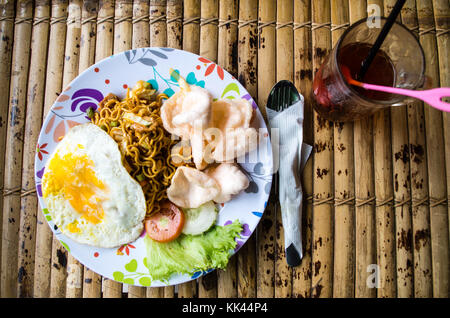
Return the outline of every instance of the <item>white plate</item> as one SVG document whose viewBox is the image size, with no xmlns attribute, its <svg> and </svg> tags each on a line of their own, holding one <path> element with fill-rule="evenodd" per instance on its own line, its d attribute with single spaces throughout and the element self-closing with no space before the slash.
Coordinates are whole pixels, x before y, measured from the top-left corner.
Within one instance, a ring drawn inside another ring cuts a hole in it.
<svg viewBox="0 0 450 318">
<path fill-rule="evenodd" d="M 126 92 L 126 88 L 131 87 L 139 80 L 147 80 L 159 91 L 171 95 L 179 89 L 177 82 L 170 76 L 169 69 L 174 69 L 192 85 L 199 85 L 209 90 L 214 98 L 246 98 L 251 102 L 255 110 L 253 125 L 260 128 L 262 139 L 256 154 L 256 160 L 249 160 L 255 153 L 247 154 L 245 162 L 241 164 L 251 180 L 249 188 L 221 207 L 217 224 L 224 225 L 236 219 L 242 223 L 244 228 L 240 238 L 236 239 L 238 244 L 234 251 L 230 251 L 231 256 L 244 244 L 255 229 L 262 216 L 267 202 L 272 180 L 272 153 L 268 131 L 262 116 L 248 92 L 236 79 L 213 62 L 192 53 L 174 49 L 153 47 L 127 51 L 107 58 L 90 67 L 70 83 L 56 100 L 45 120 L 40 133 L 35 160 L 35 178 L 38 197 L 44 214 L 53 232 L 67 250 L 86 267 L 107 278 L 138 286 L 149 286 L 149 273 L 143 262 L 146 253 L 143 237 L 145 233 L 133 243 L 112 249 L 98 248 L 78 243 L 65 236 L 54 224 L 42 199 L 41 182 L 46 162 L 54 150 L 60 138 L 74 125 L 89 122 L 86 111 L 89 107 L 96 109 L 99 101 L 110 92 L 122 98 Z M 195 279 L 204 274 L 204 272 L 197 272 L 190 275 L 174 275 L 169 280 L 169 285 L 179 284 Z M 158 281 L 152 281 L 150 286 L 166 286 L 168 284 Z"/>
</svg>

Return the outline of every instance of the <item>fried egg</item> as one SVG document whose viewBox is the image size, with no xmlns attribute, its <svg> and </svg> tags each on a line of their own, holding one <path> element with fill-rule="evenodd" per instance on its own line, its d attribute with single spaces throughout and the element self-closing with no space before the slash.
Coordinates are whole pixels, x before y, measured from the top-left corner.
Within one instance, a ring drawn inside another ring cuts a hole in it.
<svg viewBox="0 0 450 318">
<path fill-rule="evenodd" d="M 58 145 L 46 165 L 42 181 L 43 197 L 53 221 L 63 234 L 80 243 L 106 248 L 116 247 L 136 240 L 143 231 L 143 222 L 146 212 L 146 202 L 142 188 L 129 174 L 122 164 L 121 154 L 117 144 L 105 131 L 93 124 L 89 123 L 73 127 Z"/>
</svg>

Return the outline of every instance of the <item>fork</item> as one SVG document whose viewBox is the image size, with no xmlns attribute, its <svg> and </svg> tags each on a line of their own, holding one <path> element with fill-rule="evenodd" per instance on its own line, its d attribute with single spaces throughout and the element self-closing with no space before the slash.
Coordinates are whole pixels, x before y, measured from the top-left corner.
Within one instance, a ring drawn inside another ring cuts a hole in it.
<svg viewBox="0 0 450 318">
<path fill-rule="evenodd" d="M 278 112 L 282 111 L 300 100 L 300 95 L 292 82 L 285 80 L 281 80 L 274 85 L 268 97 L 267 107 Z M 285 248 L 287 265 L 295 267 L 299 265 L 303 256 L 302 244 L 301 243 L 299 252 L 292 243 Z M 278 201 L 279 199 L 279 174 L 277 173 L 274 179 L 274 194 Z M 298 211 L 294 219 L 299 224 L 301 224 L 302 211 Z M 302 234 L 300 230 L 298 233 L 290 233 L 298 236 L 298 241 L 302 242 Z M 279 158 L 280 165 L 282 164 L 283 158 Z M 301 145 L 299 145 L 299 149 L 301 149 Z M 283 225 L 286 229 L 286 224 Z M 299 157 L 299 163 L 300 161 L 300 155 Z"/>
</svg>

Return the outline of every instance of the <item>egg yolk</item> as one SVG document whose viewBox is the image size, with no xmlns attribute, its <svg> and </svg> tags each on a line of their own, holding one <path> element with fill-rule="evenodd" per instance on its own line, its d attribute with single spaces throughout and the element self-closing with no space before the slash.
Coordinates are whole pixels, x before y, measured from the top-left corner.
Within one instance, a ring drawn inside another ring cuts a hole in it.
<svg viewBox="0 0 450 318">
<path fill-rule="evenodd" d="M 77 233 L 81 232 L 81 231 L 78 226 L 78 222 L 76 219 L 75 221 L 67 225 L 67 230 L 72 233 Z"/>
<path fill-rule="evenodd" d="M 101 180 L 97 178 L 93 169 L 94 163 L 87 155 L 68 153 L 61 157 L 59 153 L 56 153 L 49 163 L 48 170 L 48 175 L 43 184 L 43 196 L 46 197 L 51 194 L 56 195 L 62 194 L 74 209 L 85 219 L 93 224 L 97 224 L 101 222 L 104 215 L 104 211 L 101 205 L 102 199 L 108 190 Z M 75 232 L 79 231 L 75 223 L 68 230 Z"/>
</svg>

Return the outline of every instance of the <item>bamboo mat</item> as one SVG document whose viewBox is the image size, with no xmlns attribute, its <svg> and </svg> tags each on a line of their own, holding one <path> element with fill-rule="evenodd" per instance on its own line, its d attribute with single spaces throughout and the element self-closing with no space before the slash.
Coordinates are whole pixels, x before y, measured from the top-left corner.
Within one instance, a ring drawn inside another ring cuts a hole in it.
<svg viewBox="0 0 450 318">
<path fill-rule="evenodd" d="M 396 0 L 260 0 L 133 0 L 100 1 L 64 0 L 9 1 L 0 0 L 0 148 L 1 268 L 0 297 L 241 297 L 449 297 L 449 268 L 450 116 L 418 102 L 382 111 L 370 118 L 351 123 L 333 123 L 322 120 L 312 111 L 309 93 L 314 73 L 343 32 L 350 24 L 375 12 L 387 16 Z M 173 287 L 149 288 L 126 286 L 104 278 L 84 267 L 65 250 L 53 236 L 39 207 L 34 189 L 34 159 L 37 139 L 42 122 L 59 93 L 79 73 L 97 61 L 124 50 L 148 46 L 167 46 L 197 53 L 221 65 L 241 82 L 257 102 L 264 115 L 268 93 L 277 80 L 292 80 L 305 97 L 304 139 L 314 147 L 314 152 L 304 171 L 303 181 L 306 200 L 303 214 L 305 255 L 300 267 L 291 268 L 286 265 L 281 215 L 272 198 L 255 233 L 231 260 L 226 271 L 218 270 L 191 282 Z M 416 34 L 424 50 L 431 87 L 450 86 L 450 10 L 448 0 L 407 0 L 399 20 Z"/>
</svg>

